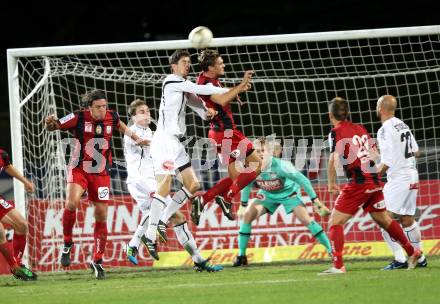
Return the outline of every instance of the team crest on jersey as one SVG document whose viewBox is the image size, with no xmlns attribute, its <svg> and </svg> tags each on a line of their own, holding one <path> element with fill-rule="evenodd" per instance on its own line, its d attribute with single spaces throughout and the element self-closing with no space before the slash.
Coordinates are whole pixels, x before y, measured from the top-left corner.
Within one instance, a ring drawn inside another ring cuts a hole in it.
<svg viewBox="0 0 440 304">
<path fill-rule="evenodd" d="M 85 124 L 84 131 L 88 133 L 91 133 L 92 131 L 93 126 L 92 125 L 90 122 L 85 122 Z"/>
<path fill-rule="evenodd" d="M 112 132 L 112 126 L 107 126 L 106 128 L 106 132 L 107 134 L 111 134 Z"/>
<path fill-rule="evenodd" d="M 98 187 L 98 198 L 101 200 L 109 200 L 109 188 L 107 187 Z"/>
<path fill-rule="evenodd" d="M 12 205 L 5 200 L 4 199 L 0 199 L 0 205 L 5 209 L 9 209 Z"/>
<path fill-rule="evenodd" d="M 95 130 L 95 134 L 101 135 L 100 134 L 102 133 L 102 129 L 101 125 L 97 125 Z"/>
<path fill-rule="evenodd" d="M 170 160 L 166 161 L 162 164 L 163 169 L 168 170 L 174 170 L 174 162 Z"/>
<path fill-rule="evenodd" d="M 235 149 L 237 150 L 233 150 L 230 154 L 230 156 L 234 158 L 238 158 L 239 157 L 241 153 L 239 149 Z"/>
</svg>

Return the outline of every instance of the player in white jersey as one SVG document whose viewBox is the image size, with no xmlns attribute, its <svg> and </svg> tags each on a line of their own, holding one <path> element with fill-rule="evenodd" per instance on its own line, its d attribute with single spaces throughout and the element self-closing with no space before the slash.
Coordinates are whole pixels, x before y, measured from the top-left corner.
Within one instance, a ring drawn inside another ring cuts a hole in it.
<svg viewBox="0 0 440 304">
<path fill-rule="evenodd" d="M 170 217 L 181 208 L 186 200 L 191 198 L 200 187 L 199 182 L 191 165 L 191 161 L 182 143 L 185 139 L 186 127 L 185 121 L 186 111 L 186 104 L 190 107 L 200 116 L 204 119 L 212 118 L 215 114 L 216 110 L 207 108 L 202 100 L 196 95 L 210 95 L 214 98 L 234 97 L 250 88 L 250 80 L 251 74 L 247 74 L 239 85 L 231 89 L 220 88 L 208 85 L 197 85 L 186 79 L 189 73 L 191 64 L 190 55 L 186 50 L 177 50 L 170 56 L 170 62 L 172 73 L 165 78 L 162 87 L 162 92 L 157 129 L 152 139 L 151 146 L 151 151 L 156 179 L 158 186 L 151 203 L 149 224 L 146 235 L 146 245 L 152 258 L 158 259 L 156 240 L 156 230 L 162 239 L 166 240 L 166 224 Z M 175 192 L 171 201 L 167 205 L 166 198 L 170 192 L 172 179 L 178 173 L 183 184 L 182 188 Z"/>
<path fill-rule="evenodd" d="M 126 247 L 127 258 L 134 264 L 139 264 L 136 257 L 140 243 L 140 241 L 145 242 L 145 233 L 148 225 L 149 213 L 152 197 L 156 190 L 157 186 L 154 174 L 153 162 L 150 153 L 150 146 L 140 146 L 125 134 L 124 139 L 124 154 L 127 166 L 127 186 L 131 195 L 138 205 L 143 215 L 140 223 L 132 238 Z M 189 229 L 184 215 L 179 210 L 170 218 L 170 222 L 174 225 L 174 230 L 177 240 L 182 246 L 191 256 L 194 262 L 194 268 L 199 271 L 205 270 L 209 272 L 221 271 L 224 268 L 220 265 L 213 265 L 209 263 L 209 259 L 203 259 L 196 245 L 193 235 Z M 137 135 L 144 140 L 151 141 L 153 133 L 149 127 L 150 121 L 150 111 L 144 100 L 137 99 L 130 104 L 129 110 L 129 114 L 134 123 L 130 128 Z M 173 200 L 167 195 L 165 203 L 167 204 Z"/>
<path fill-rule="evenodd" d="M 395 112 L 397 105 L 397 101 L 395 97 L 390 95 L 384 95 L 379 98 L 377 102 L 377 113 L 382 123 L 382 127 L 378 130 L 378 141 L 380 153 L 380 175 L 387 174 L 387 182 L 384 187 L 383 192 L 387 210 L 397 217 L 412 245 L 416 248 L 422 249 L 420 229 L 414 217 L 416 210 L 416 202 L 419 182 L 418 171 L 416 167 L 416 157 L 419 153 L 419 148 L 415 139 L 409 127 L 401 120 L 395 117 Z M 402 247 L 394 240 L 390 236 L 386 231 L 382 229 L 382 235 L 394 254 L 394 260 L 383 269 L 388 270 L 407 268 L 407 261 Z M 418 267 L 427 267 L 427 261 L 422 254 L 418 261 Z"/>
</svg>

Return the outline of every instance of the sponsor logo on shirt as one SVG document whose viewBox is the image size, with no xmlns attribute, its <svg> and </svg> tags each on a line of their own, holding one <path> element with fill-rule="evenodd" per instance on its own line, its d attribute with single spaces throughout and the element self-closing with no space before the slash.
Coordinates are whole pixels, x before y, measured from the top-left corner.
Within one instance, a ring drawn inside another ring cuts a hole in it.
<svg viewBox="0 0 440 304">
<path fill-rule="evenodd" d="M 410 184 L 409 189 L 410 190 L 415 190 L 419 189 L 419 184 L 417 183 L 412 183 L 414 184 Z"/>
<path fill-rule="evenodd" d="M 373 205 L 374 208 L 377 209 L 385 209 L 385 201 L 383 200 L 374 204 Z"/>
<path fill-rule="evenodd" d="M 75 117 L 75 114 L 73 113 L 71 113 L 65 116 L 60 119 L 59 120 L 60 123 L 63 124 L 64 124 L 69 121 Z"/>
<path fill-rule="evenodd" d="M 279 179 L 275 179 L 271 180 L 256 180 L 256 182 L 259 187 L 260 188 L 266 191 L 275 191 L 279 190 L 283 188 L 283 184 L 281 180 Z"/>
<path fill-rule="evenodd" d="M 239 157 L 241 153 L 239 149 L 235 149 L 237 150 L 233 150 L 230 154 L 230 156 L 234 158 L 238 158 Z"/>
<path fill-rule="evenodd" d="M 98 187 L 98 198 L 101 200 L 109 200 L 109 188 L 107 187 Z"/>
<path fill-rule="evenodd" d="M 4 199 L 0 199 L 0 204 L 4 209 L 8 209 L 12 207 L 12 205 L 5 200 Z"/>
<path fill-rule="evenodd" d="M 266 199 L 265 195 L 261 193 L 259 193 L 256 195 L 256 199 L 263 201 Z"/>
<path fill-rule="evenodd" d="M 166 161 L 162 164 L 163 169 L 168 170 L 174 170 L 175 166 L 174 167 L 174 162 L 170 160 Z"/>
<path fill-rule="evenodd" d="M 397 132 L 401 132 L 400 131 L 409 129 L 409 128 L 405 123 L 401 122 L 402 123 L 399 123 L 393 126 L 396 130 Z"/>
</svg>

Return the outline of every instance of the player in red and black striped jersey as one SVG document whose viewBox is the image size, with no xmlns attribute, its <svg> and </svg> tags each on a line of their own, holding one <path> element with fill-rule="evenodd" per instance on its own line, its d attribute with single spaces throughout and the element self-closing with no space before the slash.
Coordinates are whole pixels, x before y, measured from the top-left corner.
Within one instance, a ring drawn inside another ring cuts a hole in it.
<svg viewBox="0 0 440 304">
<path fill-rule="evenodd" d="M 330 120 L 333 126 L 329 139 L 331 151 L 328 167 L 328 192 L 333 193 L 339 192 L 339 187 L 336 183 L 336 167 L 342 166 L 349 181 L 340 192 L 336 200 L 335 205 L 329 220 L 329 235 L 332 245 L 333 267 L 320 274 L 341 274 L 346 272 L 343 262 L 344 235 L 343 226 L 361 207 L 370 214 L 373 219 L 378 225 L 389 233 L 392 238 L 399 242 L 408 254 L 408 268 L 412 269 L 417 265 L 417 261 L 421 254 L 420 250 L 413 247 L 405 235 L 400 225 L 390 217 L 386 210 L 382 189 L 383 185 L 377 172 L 377 167 L 370 157 L 371 150 L 375 149 L 369 134 L 362 125 L 353 123 L 347 119 L 349 114 L 347 100 L 337 97 L 330 102 L 329 113 Z"/>
<path fill-rule="evenodd" d="M 222 163 L 227 163 L 229 176 L 220 180 L 217 184 L 200 197 L 196 197 L 193 201 L 191 214 L 193 222 L 197 225 L 204 205 L 215 198 L 216 203 L 221 207 L 223 212 L 230 220 L 234 219 L 232 212 L 232 198 L 259 175 L 261 170 L 261 159 L 254 150 L 252 142 L 244 136 L 242 132 L 237 129 L 232 113 L 231 102 L 235 100 L 242 104 L 238 96 L 212 95 L 210 96 L 201 96 L 208 108 L 213 108 L 217 111 L 217 115 L 211 120 L 208 138 L 217 146 L 217 152 Z M 219 77 L 224 76 L 224 71 L 225 65 L 221 56 L 216 50 L 203 50 L 199 57 L 199 61 L 202 71 L 198 77 L 197 82 L 199 84 L 221 87 Z M 243 78 L 250 80 L 254 71 L 246 71 Z M 247 168 L 243 171 L 239 163 L 244 163 Z M 252 167 L 247 166 L 252 163 Z"/>
<path fill-rule="evenodd" d="M 14 202 L 8 201 L 0 195 L 0 253 L 2 254 L 9 265 L 11 271 L 16 278 L 26 281 L 37 280 L 37 275 L 24 265 L 22 263 L 22 258 L 26 244 L 26 237 L 28 230 L 28 225 L 25 219 L 15 208 Z M 35 192 L 35 188 L 34 184 L 20 173 L 10 162 L 8 153 L 4 150 L 0 149 L 0 173 L 4 170 L 9 175 L 21 181 L 24 185 L 26 191 L 30 193 Z M 14 234 L 12 247 L 11 249 L 6 239 L 5 230 L 3 224 L 11 226 L 14 230 Z"/>
<path fill-rule="evenodd" d="M 112 165 L 112 157 L 111 140 L 115 130 L 130 137 L 140 145 L 149 144 L 148 140 L 142 140 L 128 128 L 119 118 L 118 113 L 107 109 L 107 99 L 103 91 L 93 90 L 84 95 L 82 100 L 89 108 L 70 114 L 58 120 L 54 115 L 48 116 L 45 121 L 47 130 L 51 131 L 58 130 L 64 130 L 73 132 L 75 139 L 75 146 L 72 159 L 68 166 L 67 197 L 63 218 L 63 225 L 64 245 L 61 259 L 61 263 L 65 268 L 71 264 L 70 255 L 73 244 L 72 233 L 76 218 L 76 210 L 80 205 L 80 199 L 86 190 L 88 193 L 88 200 L 95 205 L 95 224 L 94 237 L 95 241 L 93 261 L 90 265 L 94 272 L 97 279 L 104 279 L 104 271 L 101 264 L 107 238 L 107 203 L 109 199 L 110 187 L 110 178 L 109 171 Z"/>
</svg>

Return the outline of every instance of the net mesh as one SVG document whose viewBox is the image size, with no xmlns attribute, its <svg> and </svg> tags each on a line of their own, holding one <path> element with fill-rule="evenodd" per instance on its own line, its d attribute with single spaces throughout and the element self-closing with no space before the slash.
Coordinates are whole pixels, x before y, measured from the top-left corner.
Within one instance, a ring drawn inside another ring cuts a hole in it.
<svg viewBox="0 0 440 304">
<path fill-rule="evenodd" d="M 423 153 L 418 162 L 421 181 L 424 185 L 419 194 L 419 208 L 423 215 L 438 199 L 439 159 L 438 149 L 440 136 L 436 123 L 440 115 L 440 35 L 424 35 L 346 40 L 265 44 L 256 39 L 254 45 L 217 47 L 226 64 L 226 74 L 222 82 L 227 86 L 238 84 L 245 70 L 255 70 L 253 88 L 240 97 L 247 102 L 243 106 L 233 105 L 234 117 L 239 128 L 250 138 L 272 134 L 284 140 L 283 158 L 290 160 L 311 179 L 328 206 L 332 207 L 332 199 L 325 193 L 327 152 L 325 140 L 330 129 L 327 111 L 327 102 L 336 96 L 345 97 L 349 102 L 352 121 L 362 123 L 374 137 L 381 124 L 375 115 L 375 104 L 378 97 L 384 94 L 396 95 L 401 105 L 396 114 L 411 127 Z M 80 95 L 91 89 L 101 89 L 106 92 L 110 108 L 116 110 L 123 121 L 128 122 L 127 112 L 129 103 L 138 97 L 148 101 L 153 117 L 157 119 L 163 80 L 169 72 L 168 58 L 173 50 L 158 50 L 131 52 L 120 51 L 115 52 L 61 56 L 21 57 L 18 61 L 20 100 L 30 97 L 20 110 L 22 138 L 23 150 L 24 171 L 37 185 L 38 191 L 35 198 L 28 198 L 27 213 L 31 229 L 29 240 L 29 259 L 35 268 L 45 270 L 57 270 L 62 240 L 61 216 L 66 195 L 66 153 L 61 140 L 73 136 L 67 133 L 46 132 L 43 123 L 45 116 L 54 113 L 60 118 L 80 109 Z M 112 173 L 112 195 L 114 203 L 110 206 L 108 226 L 110 234 L 106 258 L 113 265 L 126 265 L 122 247 L 135 229 L 139 218 L 139 210 L 133 206 L 126 189 L 122 137 L 116 134 L 112 142 L 115 164 Z M 269 247 L 302 244 L 312 241 L 311 235 L 294 217 L 281 210 L 270 217 L 265 215 L 256 223 L 250 247 Z M 230 222 L 220 216 L 215 206 L 210 206 L 199 227 L 191 226 L 200 248 L 237 248 L 237 222 Z M 75 243 L 74 264 L 83 267 L 83 262 L 90 258 L 93 244 L 93 215 L 91 207 L 85 203 L 79 213 L 74 235 Z M 208 152 L 201 153 L 201 147 L 190 143 L 189 150 L 204 191 L 211 186 L 226 172 L 217 166 L 213 148 L 205 146 Z M 348 240 L 359 242 L 382 239 L 367 217 L 359 213 L 346 229 Z M 187 136 L 193 136 L 193 142 L 206 137 L 209 126 L 188 109 L 187 120 Z M 438 234 L 427 218 L 421 224 L 424 238 L 435 238 Z M 171 241 L 160 249 L 166 251 L 182 250 L 170 234 Z M 190 79 L 194 80 L 201 69 L 194 63 Z M 196 50 L 191 50 L 193 64 L 197 59 Z M 152 261 L 145 252 L 140 252 L 145 261 Z M 214 166 L 209 170 L 205 170 L 206 161 Z"/>
</svg>

